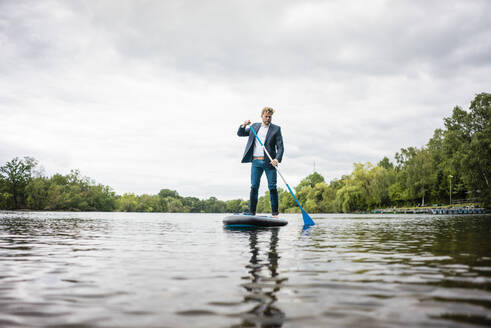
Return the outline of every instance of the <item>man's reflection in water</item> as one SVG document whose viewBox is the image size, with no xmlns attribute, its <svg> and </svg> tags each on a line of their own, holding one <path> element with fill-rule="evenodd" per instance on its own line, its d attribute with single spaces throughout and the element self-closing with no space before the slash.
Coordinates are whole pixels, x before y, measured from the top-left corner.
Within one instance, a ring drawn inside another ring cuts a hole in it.
<svg viewBox="0 0 491 328">
<path fill-rule="evenodd" d="M 247 292 L 244 298 L 244 302 L 254 304 L 253 308 L 242 315 L 243 319 L 242 324 L 231 326 L 234 327 L 261 327 L 266 328 L 281 327 L 285 319 L 285 314 L 278 308 L 273 305 L 277 299 L 276 294 L 280 289 L 283 282 L 288 279 L 280 277 L 277 270 L 279 257 L 277 252 L 278 240 L 278 228 L 260 230 L 256 229 L 246 230 L 241 230 L 240 233 L 249 234 L 249 243 L 251 256 L 249 262 L 246 267 L 250 275 L 242 278 L 250 281 L 241 285 Z M 270 233 L 270 237 L 269 250 L 266 257 L 261 251 L 258 242 L 258 236 Z"/>
</svg>

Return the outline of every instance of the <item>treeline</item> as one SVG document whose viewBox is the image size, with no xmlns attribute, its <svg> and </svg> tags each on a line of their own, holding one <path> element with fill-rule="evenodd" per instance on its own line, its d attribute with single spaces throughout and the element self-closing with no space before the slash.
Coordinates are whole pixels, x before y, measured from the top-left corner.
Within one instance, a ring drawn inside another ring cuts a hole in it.
<svg viewBox="0 0 491 328">
<path fill-rule="evenodd" d="M 239 199 L 226 201 L 221 201 L 214 197 L 203 200 L 193 197 L 181 197 L 176 190 L 163 189 L 156 195 L 136 195 L 132 193 L 127 193 L 117 196 L 111 187 L 96 183 L 88 177 L 81 176 L 79 170 L 73 170 L 67 175 L 56 174 L 49 178 L 42 175 L 36 171 L 37 161 L 29 156 L 22 159 L 15 158 L 0 168 L 0 209 L 21 209 L 59 211 L 113 211 L 136 212 L 173 212 L 196 213 L 213 213 L 242 212 L 247 210 L 248 202 Z"/>
<path fill-rule="evenodd" d="M 355 163 L 352 173 L 327 183 L 319 173 L 315 172 L 304 179 L 295 187 L 296 195 L 306 211 L 313 213 L 354 212 L 386 207 L 417 206 L 432 204 L 449 204 L 450 195 L 455 200 L 480 202 L 482 206 L 491 207 L 491 93 L 480 93 L 473 99 L 468 112 L 456 106 L 450 117 L 444 119 L 444 128 L 435 130 L 433 137 L 422 148 L 408 147 L 395 154 L 394 164 L 386 156 L 376 165 Z M 36 170 L 38 162 L 29 156 L 22 159 L 15 158 L 0 167 L 0 209 L 13 209 L 83 211 L 169 212 L 200 213 L 226 213 L 247 211 L 248 202 L 240 199 L 221 201 L 214 197 L 202 200 L 195 197 L 182 197 L 175 190 L 163 189 L 156 195 L 137 195 L 130 193 L 118 195 L 108 186 L 97 184 L 89 178 L 81 176 L 79 171 L 73 170 L 67 175 L 56 174 L 51 177 L 44 176 Z M 300 211 L 289 192 L 279 188 L 279 210 L 284 213 L 292 213 Z M 269 191 L 259 199 L 257 212 L 270 213 Z"/>
</svg>

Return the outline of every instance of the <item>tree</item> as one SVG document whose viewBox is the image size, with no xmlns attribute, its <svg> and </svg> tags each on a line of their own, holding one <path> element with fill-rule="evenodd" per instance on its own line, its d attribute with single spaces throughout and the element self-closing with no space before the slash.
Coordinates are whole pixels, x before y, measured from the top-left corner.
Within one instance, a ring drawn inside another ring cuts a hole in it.
<svg viewBox="0 0 491 328">
<path fill-rule="evenodd" d="M 136 197 L 137 202 L 136 209 L 134 209 L 138 212 L 158 212 L 159 210 L 159 201 L 158 197 L 146 194 L 141 195 Z M 173 203 L 171 208 L 173 212 L 182 212 L 182 204 L 180 200 L 174 199 L 171 201 L 175 201 L 180 203 L 178 204 L 174 204 Z"/>
<path fill-rule="evenodd" d="M 459 107 L 455 107 L 451 117 L 443 119 L 446 129 L 443 134 L 443 152 L 447 165 L 447 170 L 453 177 L 458 195 L 458 197 L 464 197 L 468 194 L 473 197 L 477 197 L 482 201 L 484 206 L 491 204 L 491 175 L 491 94 L 487 93 L 479 93 L 471 103 L 469 113 L 463 110 Z"/>
<path fill-rule="evenodd" d="M 137 200 L 136 196 L 132 193 L 126 193 L 119 197 L 117 201 L 117 208 L 119 211 L 128 212 L 136 212 L 137 206 Z"/>
<path fill-rule="evenodd" d="M 267 190 L 264 195 L 265 196 L 259 197 L 256 210 L 257 213 L 271 213 L 272 209 L 271 208 L 270 198 L 270 194 L 269 190 Z"/>
<path fill-rule="evenodd" d="M 171 198 L 169 197 L 168 207 L 168 212 L 173 213 L 179 213 L 183 212 L 183 206 L 181 200 L 175 198 Z"/>
<path fill-rule="evenodd" d="M 180 197 L 177 191 L 168 189 L 161 189 L 158 195 L 162 198 L 170 197 L 173 198 L 180 198 Z"/>
<path fill-rule="evenodd" d="M 451 173 L 446 156 L 444 156 L 443 149 L 443 143 L 444 133 L 442 129 L 435 129 L 433 136 L 429 141 L 426 146 L 431 156 L 432 168 L 432 176 L 431 180 L 433 184 L 430 188 L 430 198 L 433 203 L 441 203 L 448 198 L 448 179 L 446 178 Z"/>
<path fill-rule="evenodd" d="M 205 212 L 210 213 L 225 213 L 226 211 L 226 205 L 224 201 L 219 200 L 215 197 L 210 197 L 210 198 L 204 201 L 204 206 Z"/>
<path fill-rule="evenodd" d="M 373 167 L 369 172 L 369 204 L 369 208 L 373 208 L 383 206 L 388 206 L 390 203 L 389 189 L 391 185 L 395 182 L 395 173 L 392 164 L 390 165 Z"/>
<path fill-rule="evenodd" d="M 25 198 L 25 188 L 31 179 L 33 171 L 38 162 L 34 158 L 30 157 L 24 157 L 24 159 L 20 159 L 17 157 L 8 162 L 4 166 L 0 167 L 0 174 L 5 182 L 7 186 L 8 191 L 12 196 L 13 208 L 16 209 L 23 205 Z"/>
<path fill-rule="evenodd" d="M 363 192 L 360 186 L 352 185 L 346 185 L 336 192 L 336 201 L 338 208 L 340 208 L 342 212 L 346 213 L 353 212 L 359 210 L 363 210 L 366 208 L 366 204 L 364 202 L 364 197 Z"/>
<path fill-rule="evenodd" d="M 105 186 L 101 184 L 90 186 L 84 198 L 86 205 L 86 210 L 109 211 L 113 211 L 116 207 L 116 197 L 115 193 L 109 186 Z M 159 206 L 154 204 L 158 202 L 156 197 L 152 196 L 152 205 L 157 211 Z"/>
<path fill-rule="evenodd" d="M 421 199 L 421 204 L 424 205 L 425 201 L 425 197 L 429 192 L 432 185 L 434 184 L 432 180 L 432 166 L 431 155 L 426 148 L 419 150 L 414 147 L 415 151 L 407 161 L 406 164 L 407 179 L 406 184 L 408 187 L 410 199 Z"/>
<path fill-rule="evenodd" d="M 318 213 L 324 213 L 327 211 L 326 202 L 324 202 L 324 198 L 327 193 L 328 195 L 328 185 L 324 182 L 319 182 L 310 190 L 307 196 L 307 200 L 305 203 L 304 208 L 307 212 Z"/>
<path fill-rule="evenodd" d="M 10 193 L 6 192 L 0 192 L 0 209 L 6 209 L 10 208 L 12 200 L 12 196 Z"/>
<path fill-rule="evenodd" d="M 232 200 L 226 201 L 226 211 L 229 213 L 239 213 L 247 211 L 248 207 L 248 203 L 240 199 L 236 199 Z"/>
<path fill-rule="evenodd" d="M 300 212 L 299 208 L 294 199 L 290 193 L 290 192 L 281 188 L 278 188 L 278 192 L 279 210 L 280 212 L 291 213 L 295 213 Z"/>
<path fill-rule="evenodd" d="M 295 186 L 295 189 L 297 192 L 304 187 L 309 186 L 312 188 L 318 183 L 324 182 L 324 177 L 320 174 L 316 172 L 314 172 L 302 180 L 296 188 Z"/>
<path fill-rule="evenodd" d="M 42 210 L 46 209 L 48 200 L 48 194 L 49 184 L 50 184 L 48 179 L 44 177 L 39 177 L 31 179 L 31 180 L 26 187 L 26 195 L 27 193 L 26 202 L 27 208 L 35 210 Z"/>
<path fill-rule="evenodd" d="M 389 170 L 394 168 L 394 166 L 390 161 L 388 158 L 389 157 L 385 157 L 376 165 L 378 166 L 386 169 Z"/>
<path fill-rule="evenodd" d="M 471 103 L 467 130 L 470 132 L 471 139 L 466 148 L 462 150 L 463 155 L 461 161 L 461 165 L 463 169 L 462 175 L 462 179 L 471 195 L 479 197 L 485 206 L 491 205 L 491 94 L 487 93 L 479 93 Z"/>
<path fill-rule="evenodd" d="M 203 204 L 198 198 L 194 197 L 185 197 L 181 199 L 184 207 L 184 212 L 199 213 L 203 212 L 203 208 L 204 208 Z"/>
</svg>

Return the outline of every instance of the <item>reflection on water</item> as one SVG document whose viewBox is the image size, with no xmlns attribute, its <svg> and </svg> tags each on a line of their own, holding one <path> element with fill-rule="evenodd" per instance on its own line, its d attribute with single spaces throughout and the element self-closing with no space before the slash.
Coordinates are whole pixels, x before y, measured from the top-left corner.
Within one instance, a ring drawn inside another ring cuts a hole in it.
<svg viewBox="0 0 491 328">
<path fill-rule="evenodd" d="M 376 215 L 328 215 L 316 218 L 316 226 L 304 230 L 297 215 L 289 215 L 289 226 L 260 230 L 223 230 L 222 215 L 208 214 L 84 213 L 10 213 L 0 213 L 0 327 L 318 327 L 464 327 L 491 326 L 491 215 L 460 216 Z"/>
<path fill-rule="evenodd" d="M 328 256 L 312 256 L 309 260 L 309 266 L 304 275 L 322 273 L 322 278 L 315 279 L 317 283 L 294 285 L 302 293 L 311 293 L 314 287 L 329 290 L 338 302 L 334 303 L 323 295 L 313 296 L 315 304 L 327 300 L 327 310 L 322 313 L 332 323 L 346 324 L 347 317 L 353 326 L 379 326 L 385 321 L 398 326 L 404 321 L 419 325 L 428 325 L 431 318 L 434 326 L 460 327 L 464 324 L 491 326 L 491 221 L 489 216 L 433 217 L 408 217 L 404 220 L 385 219 L 369 220 L 365 217 L 350 218 L 349 222 L 338 222 L 313 228 L 301 244 L 308 252 L 324 254 Z M 379 317 L 366 314 L 379 312 Z"/>
<path fill-rule="evenodd" d="M 273 304 L 277 301 L 276 293 L 281 289 L 283 282 L 288 278 L 281 277 L 278 273 L 278 262 L 279 256 L 277 251 L 278 241 L 278 234 L 279 228 L 272 228 L 270 229 L 224 229 L 231 232 L 248 235 L 250 251 L 250 258 L 249 263 L 245 266 L 250 276 L 242 277 L 249 282 L 241 284 L 247 292 L 244 298 L 244 302 L 254 304 L 251 309 L 241 315 L 243 319 L 239 325 L 235 325 L 232 327 L 259 327 L 268 328 L 281 327 L 285 318 L 285 314 Z M 258 242 L 258 238 L 261 234 L 266 235 L 270 235 L 269 246 L 267 250 L 267 255 L 261 252 Z"/>
</svg>

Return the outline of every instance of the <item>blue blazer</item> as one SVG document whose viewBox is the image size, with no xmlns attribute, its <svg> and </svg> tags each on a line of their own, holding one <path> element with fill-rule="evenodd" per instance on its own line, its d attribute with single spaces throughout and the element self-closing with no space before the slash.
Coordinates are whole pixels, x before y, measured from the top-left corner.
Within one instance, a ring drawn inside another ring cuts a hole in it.
<svg viewBox="0 0 491 328">
<path fill-rule="evenodd" d="M 283 156 L 284 151 L 283 142 L 281 131 L 281 127 L 274 124 L 270 124 L 265 140 L 261 140 L 269 153 L 273 159 L 277 159 L 280 163 Z M 253 132 L 251 132 L 249 127 L 244 128 L 241 124 L 236 134 L 241 137 L 249 137 L 242 159 L 241 163 L 252 162 L 253 156 L 253 152 L 255 141 L 255 136 Z M 261 127 L 261 123 L 254 123 L 251 125 L 257 133 Z M 264 153 L 265 160 L 268 164 L 270 161 L 265 152 Z"/>
</svg>

